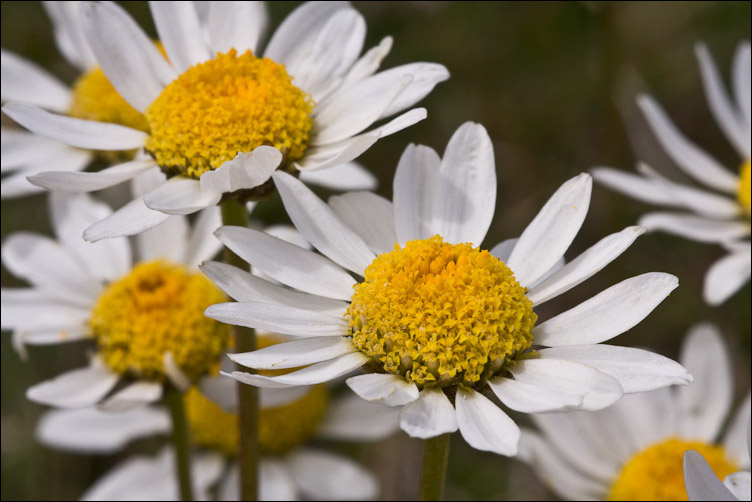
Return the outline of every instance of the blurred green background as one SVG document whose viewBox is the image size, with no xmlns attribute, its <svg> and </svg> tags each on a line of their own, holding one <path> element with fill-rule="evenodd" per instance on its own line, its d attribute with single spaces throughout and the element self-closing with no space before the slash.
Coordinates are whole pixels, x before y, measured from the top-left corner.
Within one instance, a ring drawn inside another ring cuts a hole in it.
<svg viewBox="0 0 752 502">
<path fill-rule="evenodd" d="M 692 45 L 700 39 L 707 43 L 727 82 L 734 49 L 739 41 L 750 38 L 750 2 L 507 2 L 354 2 L 368 22 L 367 48 L 390 34 L 395 44 L 383 68 L 415 61 L 434 61 L 446 65 L 453 76 L 421 103 L 429 111 L 429 119 L 379 142 L 359 160 L 380 177 L 379 193 L 391 199 L 391 181 L 401 152 L 409 142 L 428 144 L 441 153 L 454 130 L 466 120 L 484 124 L 494 142 L 498 176 L 497 213 L 484 246 L 489 248 L 504 238 L 517 236 L 561 183 L 592 166 L 605 165 L 631 170 L 639 158 L 678 180 L 685 179 L 657 146 L 633 101 L 638 92 L 650 92 L 686 134 L 732 170 L 739 169 L 738 159 L 712 119 L 705 101 Z M 605 270 L 571 292 L 546 304 L 538 314 L 545 319 L 628 277 L 650 271 L 665 271 L 679 276 L 680 286 L 648 319 L 611 343 L 647 347 L 676 359 L 684 333 L 695 322 L 708 319 L 721 327 L 734 364 L 735 396 L 740 400 L 750 386 L 750 284 L 719 308 L 707 307 L 701 297 L 703 275 L 711 263 L 723 255 L 721 248 L 663 235 L 646 235 Z M 82 345 L 30 348 L 26 363 L 12 350 L 9 333 L 2 333 L 2 405 L 2 499 L 76 499 L 94 479 L 128 453 L 113 457 L 86 457 L 54 452 L 34 443 L 34 428 L 43 407 L 25 401 L 24 394 L 29 385 L 84 363 Z M 528 468 L 516 461 L 470 449 L 457 434 L 452 444 L 447 495 L 453 499 L 553 499 Z M 49 21 L 38 2 L 1 2 L 1 46 L 37 62 L 69 84 L 77 75 L 56 50 Z M 415 497 L 421 444 L 401 434 L 382 444 L 361 448 L 344 448 L 376 472 L 383 482 L 383 499 Z M 635 222 L 649 207 L 595 185 L 589 216 L 568 255 L 570 259 L 602 237 Z M 45 194 L 2 203 L 2 236 L 23 229 L 49 233 Z M 151 35 L 156 35 L 145 1 L 123 3 Z M 279 200 L 275 197 L 255 214 L 268 223 L 286 220 Z M 274 2 L 269 5 L 272 31 L 297 2 Z M 2 269 L 2 287 L 22 285 Z M 155 446 L 146 440 L 128 450 L 151 451 Z"/>
</svg>

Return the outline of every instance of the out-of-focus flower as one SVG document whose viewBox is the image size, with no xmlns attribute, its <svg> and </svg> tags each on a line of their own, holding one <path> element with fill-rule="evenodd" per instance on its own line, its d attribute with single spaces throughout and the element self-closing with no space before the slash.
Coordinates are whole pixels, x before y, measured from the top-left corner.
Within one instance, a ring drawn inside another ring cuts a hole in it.
<svg viewBox="0 0 752 502">
<path fill-rule="evenodd" d="M 324 257 L 247 228 L 221 227 L 215 235 L 252 266 L 290 288 L 279 286 L 218 263 L 206 263 L 201 270 L 238 302 L 211 306 L 206 315 L 222 321 L 292 335 L 301 339 L 230 357 L 243 366 L 272 370 L 311 365 L 277 377 L 234 371 L 231 376 L 246 384 L 274 388 L 315 385 L 366 367 L 366 374 L 348 379 L 347 384 L 363 399 L 402 407 L 401 428 L 414 437 L 428 438 L 459 430 L 471 446 L 505 455 L 515 455 L 520 431 L 515 423 L 481 392 L 490 388 L 507 407 L 527 413 L 567 409 L 599 409 L 615 403 L 622 395 L 690 381 L 687 371 L 675 362 L 643 350 L 599 344 L 638 324 L 678 285 L 675 276 L 653 272 L 626 280 L 538 326 L 533 308 L 583 282 L 616 258 L 644 231 L 634 226 L 605 238 L 565 266 L 560 261 L 587 215 L 592 179 L 585 173 L 563 184 L 519 238 L 503 242 L 488 252 L 474 247 L 484 240 L 495 210 L 496 186 L 493 147 L 483 126 L 467 122 L 453 135 L 442 159 L 429 147 L 410 145 L 403 155 L 394 181 L 394 204 L 371 193 L 350 193 L 331 198 L 328 206 L 295 178 L 282 172 L 273 175 L 286 209 L 298 230 Z M 348 271 L 365 278 L 356 281 Z"/>
<path fill-rule="evenodd" d="M 613 407 L 590 414 L 578 413 L 542 414 L 532 417 L 541 432 L 523 431 L 519 456 L 532 465 L 542 480 L 561 497 L 574 500 L 687 500 L 684 483 L 683 458 L 686 450 L 695 450 L 703 454 L 718 475 L 725 476 L 749 465 L 745 438 L 750 417 L 750 396 L 746 396 L 720 442 L 718 438 L 731 408 L 733 389 L 730 362 L 721 338 L 715 326 L 700 323 L 690 330 L 683 345 L 680 361 L 694 376 L 694 384 L 672 390 L 664 389 L 626 397 Z"/>
<path fill-rule="evenodd" d="M 151 2 L 151 9 L 160 40 L 168 57 L 169 63 L 128 14 L 115 4 L 86 2 L 80 12 L 84 35 L 105 74 L 125 100 L 146 117 L 147 132 L 117 124 L 98 122 L 49 113 L 31 104 L 10 102 L 2 111 L 33 132 L 73 146 L 98 150 L 145 149 L 152 158 L 147 161 L 129 162 L 94 173 L 50 172 L 31 177 L 31 182 L 49 189 L 78 192 L 97 190 L 121 183 L 156 165 L 171 178 L 149 193 L 124 206 L 113 217 L 88 229 L 84 237 L 92 242 L 112 235 L 128 235 L 150 228 L 170 214 L 188 214 L 217 204 L 227 194 L 256 198 L 274 187 L 269 177 L 276 169 L 306 173 L 340 166 L 337 181 L 341 186 L 349 171 L 361 169 L 356 166 L 343 167 L 380 139 L 418 122 L 427 116 L 424 108 L 408 109 L 449 76 L 442 64 L 414 63 L 376 72 L 392 45 L 389 37 L 359 58 L 364 42 L 366 26 L 363 17 L 346 2 L 309 2 L 292 12 L 273 35 L 260 58 L 255 55 L 267 21 L 262 4 L 254 2 L 210 2 L 204 26 L 193 2 Z M 375 122 L 400 114 L 389 122 L 367 131 Z M 125 228 L 117 223 L 123 220 L 139 223 Z"/>
<path fill-rule="evenodd" d="M 729 253 L 712 265 L 706 274 L 703 294 L 707 303 L 718 306 L 749 281 L 752 257 L 750 241 L 750 155 L 752 136 L 750 121 L 750 96 L 752 92 L 750 81 L 750 43 L 745 41 L 737 47 L 732 74 L 734 100 L 729 99 L 717 69 L 706 47 L 699 43 L 696 48 L 708 102 L 716 121 L 740 156 L 739 174 L 731 172 L 681 133 L 657 103 L 648 96 L 639 96 L 638 102 L 658 140 L 668 154 L 684 172 L 707 188 L 700 189 L 670 181 L 645 164 L 638 165 L 640 176 L 609 168 L 596 168 L 591 171 L 596 181 L 639 200 L 686 210 L 692 213 L 658 212 L 645 214 L 638 223 L 650 230 L 663 231 L 701 242 L 720 243 Z"/>
</svg>

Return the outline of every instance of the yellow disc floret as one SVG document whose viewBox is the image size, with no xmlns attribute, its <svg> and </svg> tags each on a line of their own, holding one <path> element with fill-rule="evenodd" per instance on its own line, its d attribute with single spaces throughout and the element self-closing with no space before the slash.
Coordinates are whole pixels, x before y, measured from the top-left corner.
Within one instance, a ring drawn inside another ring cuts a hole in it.
<svg viewBox="0 0 752 502">
<path fill-rule="evenodd" d="M 141 379 L 164 381 L 164 354 L 170 352 L 178 366 L 192 381 L 209 372 L 214 366 L 229 342 L 229 326 L 205 317 L 204 310 L 210 305 L 226 301 L 225 296 L 212 282 L 200 273 L 193 273 L 181 266 L 160 261 L 139 264 L 126 276 L 108 286 L 100 296 L 91 314 L 89 325 L 97 344 L 101 358 L 115 372 Z"/>
<path fill-rule="evenodd" d="M 375 360 L 386 372 L 400 375 L 422 388 L 428 386 L 475 385 L 499 371 L 507 358 L 530 347 L 532 342 L 531 330 L 537 319 L 530 301 L 508 267 L 487 251 L 482 251 L 467 244 L 454 245 L 443 242 L 439 235 L 429 239 L 409 241 L 403 249 L 396 245 L 394 251 L 380 255 L 364 270 L 365 281 L 357 285 L 348 310 L 353 342 L 358 349 Z"/>
<path fill-rule="evenodd" d="M 612 485 L 609 495 L 609 500 L 662 501 L 688 501 L 684 480 L 683 461 L 684 453 L 688 450 L 694 450 L 703 455 L 717 476 L 721 479 L 738 470 L 738 466 L 727 458 L 722 447 L 709 445 L 699 441 L 688 441 L 675 438 L 671 438 L 648 447 L 635 455 L 624 465 L 618 477 Z"/>
<path fill-rule="evenodd" d="M 738 201 L 745 211 L 747 216 L 749 217 L 751 213 L 752 195 L 751 165 L 750 160 L 747 160 L 745 164 L 741 167 L 739 182 L 737 190 Z"/>
<path fill-rule="evenodd" d="M 312 388 L 301 397 L 282 406 L 261 409 L 259 419 L 259 441 L 261 453 L 267 455 L 278 455 L 286 453 L 308 442 L 314 435 L 324 415 L 328 402 L 328 393 L 325 386 L 319 385 Z M 218 450 L 228 455 L 236 454 L 239 435 L 237 415 L 225 411 L 194 388 L 188 391 L 184 397 L 188 422 L 193 440 L 198 446 Z"/>
<path fill-rule="evenodd" d="M 217 168 L 240 152 L 248 152 L 261 145 L 274 146 L 282 152 L 286 163 L 300 158 L 307 147 L 312 121 L 313 102 L 309 95 L 294 86 L 283 65 L 266 58 L 256 58 L 250 50 L 240 55 L 233 49 L 225 54 L 218 54 L 216 58 L 193 66 L 168 85 L 145 112 L 151 131 L 145 146 L 165 172 L 198 178 L 204 172 Z"/>
<path fill-rule="evenodd" d="M 99 67 L 95 67 L 84 74 L 74 83 L 72 102 L 68 115 L 75 118 L 119 124 L 147 132 L 149 128 L 146 117 L 128 104 L 115 89 Z"/>
</svg>

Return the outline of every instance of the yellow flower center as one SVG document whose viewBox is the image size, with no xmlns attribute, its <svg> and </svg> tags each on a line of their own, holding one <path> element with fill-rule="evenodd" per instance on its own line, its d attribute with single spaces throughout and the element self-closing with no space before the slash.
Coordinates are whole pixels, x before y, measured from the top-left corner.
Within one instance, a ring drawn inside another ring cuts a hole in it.
<svg viewBox="0 0 752 502">
<path fill-rule="evenodd" d="M 394 251 L 380 255 L 364 270 L 365 281 L 357 285 L 348 310 L 353 342 L 358 349 L 373 359 L 384 372 L 400 375 L 422 388 L 436 386 L 447 387 L 459 384 L 473 386 L 484 381 L 501 370 L 506 358 L 529 348 L 532 342 L 531 330 L 537 319 L 532 304 L 508 267 L 493 255 L 467 244 L 447 244 L 438 235 L 428 239 L 408 242 L 404 248 L 396 244 Z"/>
<path fill-rule="evenodd" d="M 738 200 L 745 211 L 747 216 L 749 217 L 751 213 L 752 186 L 751 177 L 751 165 L 750 160 L 747 160 L 745 164 L 742 164 L 737 192 Z"/>
<path fill-rule="evenodd" d="M 280 150 L 287 163 L 300 158 L 308 145 L 309 133 L 313 123 L 311 116 L 313 102 L 309 95 L 294 86 L 283 65 L 266 58 L 256 58 L 250 50 L 239 56 L 233 48 L 227 54 L 218 54 L 216 58 L 193 66 L 168 85 L 145 112 L 151 130 L 146 147 L 164 171 L 170 174 L 182 174 L 196 178 L 205 172 L 217 168 L 240 152 L 248 152 L 261 145 L 273 146 Z"/>
<path fill-rule="evenodd" d="M 71 117 L 96 121 L 114 123 L 126 126 L 146 132 L 149 128 L 146 117 L 128 104 L 115 89 L 99 67 L 95 67 L 82 75 L 73 85 L 73 98 L 71 107 L 68 113 Z"/>
<path fill-rule="evenodd" d="M 684 453 L 688 450 L 694 450 L 703 455 L 717 476 L 721 479 L 738 470 L 738 466 L 727 458 L 722 447 L 709 445 L 699 441 L 687 441 L 676 438 L 670 438 L 662 442 L 652 445 L 633 456 L 623 467 L 618 477 L 612 485 L 609 495 L 609 500 L 640 500 L 675 501 L 688 500 L 685 488 L 683 466 Z"/>
<path fill-rule="evenodd" d="M 260 410 L 259 425 L 259 440 L 261 453 L 267 455 L 278 455 L 286 453 L 308 442 L 314 435 L 324 415 L 328 402 L 328 391 L 324 385 L 313 386 L 303 397 L 284 405 Z M 192 388 L 184 396 L 187 417 L 193 440 L 198 446 L 218 450 L 229 456 L 235 455 L 239 438 L 238 419 L 236 414 L 226 412 L 213 402 L 204 396 L 196 389 Z"/>
<path fill-rule="evenodd" d="M 229 343 L 230 327 L 204 316 L 204 310 L 210 305 L 226 301 L 225 295 L 201 273 L 192 273 L 181 266 L 161 261 L 138 264 L 129 274 L 108 286 L 100 296 L 91 314 L 89 324 L 103 360 L 115 372 L 141 379 L 164 381 L 165 375 L 163 366 L 164 354 L 170 352 L 181 370 L 192 380 L 210 371 Z"/>
</svg>

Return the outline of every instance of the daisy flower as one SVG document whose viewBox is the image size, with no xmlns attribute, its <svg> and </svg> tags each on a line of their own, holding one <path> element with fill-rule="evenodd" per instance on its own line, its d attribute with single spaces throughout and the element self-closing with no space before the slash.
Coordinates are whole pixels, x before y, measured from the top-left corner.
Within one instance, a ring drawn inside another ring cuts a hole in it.
<svg viewBox="0 0 752 502">
<path fill-rule="evenodd" d="M 751 500 L 751 475 L 749 471 L 740 471 L 729 475 L 721 482 L 711 467 L 701 454 L 693 450 L 688 450 L 684 456 L 684 472 L 685 484 L 689 500 Z M 748 421 L 747 432 L 747 440 L 748 454 L 751 450 L 750 441 L 751 425 Z"/>
<path fill-rule="evenodd" d="M 119 409 L 160 399 L 164 383 L 168 378 L 180 386 L 216 369 L 216 362 L 229 344 L 229 327 L 203 317 L 203 309 L 226 297 L 196 269 L 197 264 L 217 254 L 219 245 L 210 233 L 219 225 L 219 208 L 212 208 L 200 214 L 191 229 L 184 216 L 171 217 L 152 230 L 141 234 L 135 241 L 139 259 L 132 259 L 129 239 L 123 238 L 92 244 L 79 238 L 84 228 L 111 214 L 110 208 L 84 194 L 69 195 L 56 193 L 50 197 L 50 213 L 57 240 L 34 233 L 20 232 L 10 235 L 2 245 L 2 261 L 10 273 L 31 283 L 29 288 L 2 289 L 2 330 L 13 330 L 14 346 L 55 344 L 81 340 L 94 340 L 96 350 L 89 366 L 71 371 L 27 389 L 27 397 L 34 401 L 58 407 L 86 407 L 102 401 L 101 407 Z M 138 195 L 165 178 L 157 171 L 138 178 L 134 184 L 134 195 Z"/>
<path fill-rule="evenodd" d="M 146 117 L 147 132 L 116 124 L 79 119 L 51 113 L 28 103 L 8 103 L 2 111 L 33 132 L 77 147 L 104 150 L 144 149 L 152 158 L 146 162 L 127 162 L 96 173 L 51 172 L 34 176 L 29 180 L 48 189 L 79 192 L 98 190 L 127 180 L 156 165 L 170 178 L 167 182 L 123 207 L 108 220 L 100 221 L 86 231 L 85 238 L 91 241 L 126 234 L 118 220 L 138 222 L 138 230 L 129 229 L 129 233 L 146 230 L 170 214 L 188 214 L 217 204 L 227 193 L 242 197 L 260 197 L 274 187 L 268 177 L 276 170 L 311 172 L 339 166 L 354 159 L 380 139 L 426 118 L 425 108 L 408 109 L 449 76 L 441 64 L 414 63 L 376 72 L 392 45 L 389 37 L 360 57 L 366 30 L 364 18 L 346 2 L 312 2 L 301 5 L 284 20 L 262 52 L 257 50 L 266 24 L 263 7 L 255 2 L 210 2 L 204 27 L 192 2 L 151 2 L 152 15 L 169 62 L 130 17 L 116 4 L 87 2 L 81 6 L 82 30 L 105 74 L 125 100 Z M 369 129 L 374 123 L 398 115 L 388 123 Z"/>
<path fill-rule="evenodd" d="M 722 303 L 749 281 L 752 256 L 750 241 L 750 153 L 751 147 L 750 96 L 752 92 L 750 81 L 750 43 L 745 41 L 738 46 L 734 60 L 732 75 L 733 101 L 728 96 L 721 78 L 705 44 L 698 44 L 696 48 L 707 99 L 714 118 L 741 158 L 738 174 L 730 172 L 706 152 L 686 138 L 675 126 L 659 105 L 649 96 L 640 96 L 637 101 L 657 139 L 671 159 L 689 176 L 705 187 L 700 188 L 676 183 L 667 179 L 645 164 L 638 165 L 640 176 L 609 168 L 598 168 L 591 170 L 595 179 L 606 186 L 642 201 L 678 208 L 689 212 L 657 212 L 644 215 L 638 223 L 650 230 L 659 230 L 697 241 L 721 244 L 729 253 L 713 264 L 705 275 L 703 296 L 708 304 L 717 305 Z"/>
<path fill-rule="evenodd" d="M 611 408 L 590 414 L 572 413 L 534 415 L 534 420 L 541 432 L 523 431 L 519 456 L 532 465 L 542 480 L 560 496 L 572 500 L 687 500 L 682 463 L 685 452 L 690 449 L 700 452 L 708 461 L 717 475 L 723 477 L 742 468 L 749 469 L 749 457 L 746 446 L 747 426 L 750 416 L 750 395 L 746 397 L 720 441 L 718 437 L 730 411 L 733 391 L 730 361 L 720 335 L 712 324 L 698 324 L 687 333 L 679 360 L 695 377 L 692 385 L 675 389 L 663 389 L 626 397 Z"/>
<path fill-rule="evenodd" d="M 363 399 L 401 407 L 400 427 L 413 437 L 429 438 L 458 430 L 471 446 L 505 455 L 516 454 L 520 429 L 484 392 L 491 390 L 507 407 L 527 413 L 563 409 L 599 409 L 613 404 L 626 392 L 637 392 L 691 380 L 686 371 L 673 361 L 642 350 L 599 344 L 635 326 L 678 285 L 675 276 L 654 272 L 626 280 L 546 322 L 539 323 L 533 308 L 586 280 L 626 249 L 644 230 L 634 226 L 603 239 L 566 266 L 556 268 L 587 214 L 592 182 L 584 173 L 562 185 L 518 239 L 504 242 L 489 251 L 479 249 L 492 220 L 497 197 L 493 148 L 484 127 L 467 122 L 453 135 L 442 158 L 429 147 L 410 145 L 401 158 L 394 182 L 394 204 L 372 193 L 351 193 L 331 198 L 328 206 L 293 176 L 279 172 L 272 175 L 287 211 L 298 230 L 323 256 L 247 228 L 224 226 L 215 235 L 236 254 L 288 288 L 279 286 L 220 263 L 205 263 L 201 270 L 238 302 L 211 306 L 205 314 L 220 321 L 296 336 L 300 339 L 229 357 L 243 366 L 272 370 L 311 365 L 279 377 L 235 371 L 230 376 L 246 384 L 274 388 L 319 384 L 364 368 L 365 374 L 347 379 L 348 386 Z"/>
<path fill-rule="evenodd" d="M 85 40 L 78 14 L 78 2 L 42 2 L 51 20 L 58 49 L 65 59 L 81 73 L 70 88 L 36 64 L 4 49 L 0 51 L 2 87 L 1 97 L 3 102 L 14 101 L 29 103 L 46 110 L 81 119 L 115 123 L 144 131 L 148 130 L 148 125 L 144 116 L 128 104 L 116 91 L 97 64 L 94 57 Z M 52 139 L 16 129 L 2 127 L 2 173 L 7 175 L 2 178 L 0 196 L 4 198 L 17 197 L 43 190 L 29 183 L 26 178 L 44 171 L 81 171 L 98 155 L 95 151 L 74 147 Z M 107 152 L 102 151 L 100 157 L 106 156 Z"/>
</svg>

